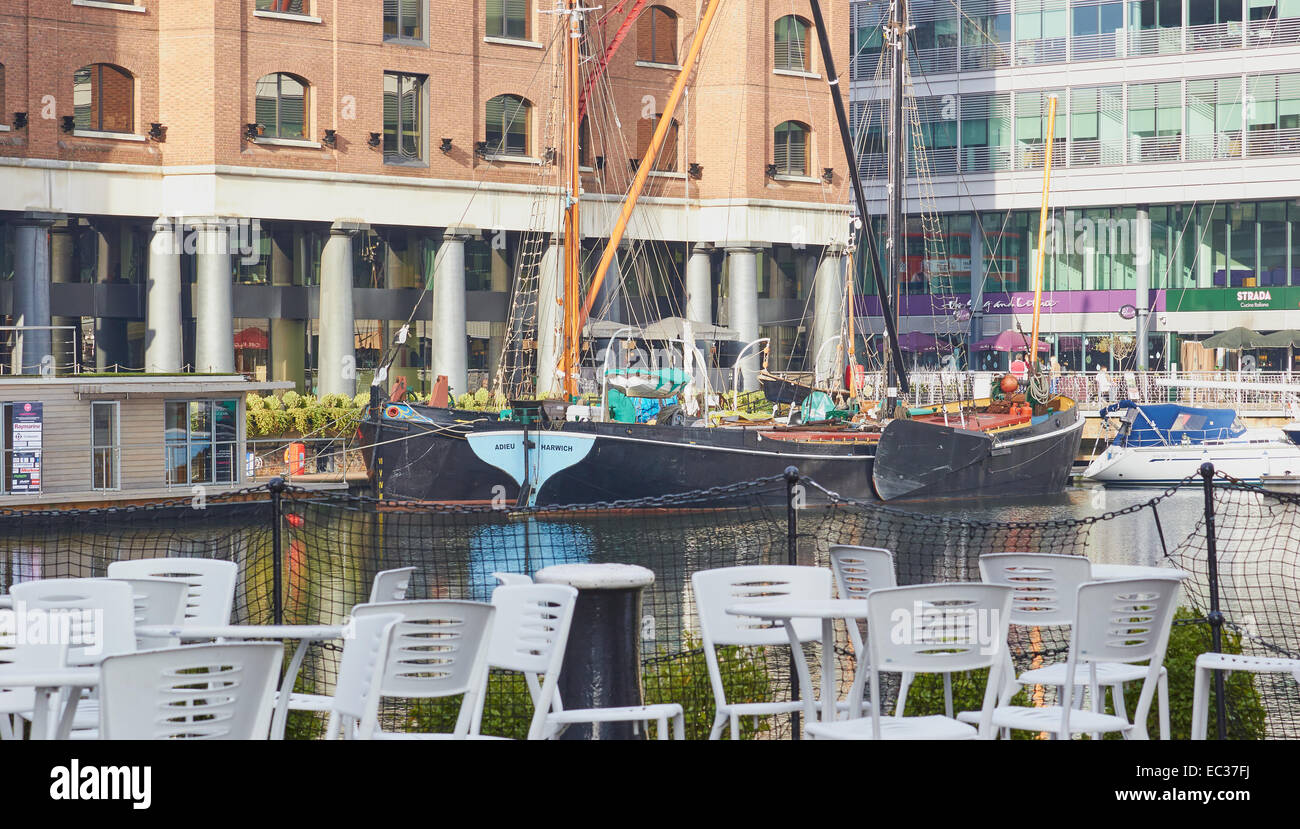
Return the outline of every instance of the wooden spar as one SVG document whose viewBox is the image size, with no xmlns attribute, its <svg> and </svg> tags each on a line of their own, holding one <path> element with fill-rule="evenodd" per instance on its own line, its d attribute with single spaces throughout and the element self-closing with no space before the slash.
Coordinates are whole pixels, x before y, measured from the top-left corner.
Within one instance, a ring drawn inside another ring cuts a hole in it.
<svg viewBox="0 0 1300 829">
<path fill-rule="evenodd" d="M 580 333 L 593 305 L 627 227 L 628 221 L 635 207 L 672 122 L 672 117 L 682 96 L 687 81 L 702 49 L 705 38 L 722 0 L 712 0 L 702 17 L 677 79 L 670 93 L 645 155 L 642 159 L 628 195 L 624 202 L 618 219 L 605 246 L 604 252 L 592 279 L 586 300 L 576 317 L 576 331 Z"/>
<path fill-rule="evenodd" d="M 1028 346 L 1030 367 L 1037 363 L 1037 346 L 1040 324 L 1040 311 L 1045 259 L 1045 242 L 1048 212 L 1048 204 L 1054 136 L 1054 127 L 1057 99 L 1054 95 L 1049 97 L 1048 120 L 1046 133 L 1043 187 L 1038 238 L 1037 264 L 1034 283 L 1034 295 L 1031 338 Z"/>
<path fill-rule="evenodd" d="M 849 389 L 851 399 L 857 399 L 858 391 L 855 387 L 855 376 L 853 370 L 856 361 L 855 354 L 855 305 L 853 289 L 855 277 L 853 253 L 851 245 L 847 251 L 845 281 L 845 288 L 847 320 L 847 349 L 846 364 L 848 371 L 848 380 L 846 384 Z"/>
<path fill-rule="evenodd" d="M 575 324 L 576 316 L 575 311 L 580 299 L 581 232 L 579 207 L 580 201 L 579 144 L 579 48 L 581 33 L 581 21 L 578 0 L 568 0 L 568 34 L 565 54 L 567 81 L 569 90 L 565 139 L 565 153 L 568 181 L 568 206 L 566 212 L 565 227 L 564 332 L 562 366 L 565 394 L 572 400 L 578 393 L 577 377 L 579 362 L 580 326 Z"/>
</svg>

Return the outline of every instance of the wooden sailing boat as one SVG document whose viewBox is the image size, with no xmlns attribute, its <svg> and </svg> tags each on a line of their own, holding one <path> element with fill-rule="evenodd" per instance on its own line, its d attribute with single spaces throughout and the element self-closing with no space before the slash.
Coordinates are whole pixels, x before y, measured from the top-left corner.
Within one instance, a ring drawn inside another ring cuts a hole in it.
<svg viewBox="0 0 1300 829">
<path fill-rule="evenodd" d="M 864 416 L 836 427 L 790 429 L 767 425 L 710 426 L 707 419 L 690 424 L 622 423 L 572 416 L 586 407 L 576 407 L 579 338 L 598 295 L 710 27 L 723 0 L 713 0 L 705 8 L 678 77 L 583 300 L 578 276 L 579 204 L 577 183 L 577 40 L 583 9 L 568 0 L 569 32 L 566 47 L 566 86 L 570 100 L 566 130 L 567 204 L 561 364 L 564 398 L 543 404 L 516 402 L 508 420 L 418 405 L 396 404 L 376 408 L 377 416 L 362 427 L 376 484 L 385 497 L 445 501 L 490 501 L 502 496 L 526 505 L 581 503 L 650 497 L 715 487 L 778 474 L 792 465 L 828 489 L 857 497 L 871 497 L 874 488 L 886 499 L 923 490 L 962 495 L 994 488 L 1012 494 L 1037 494 L 1064 486 L 1056 469 L 1068 470 L 1078 445 L 1078 432 L 1065 428 L 1059 416 L 1054 423 L 990 411 L 990 400 L 949 404 L 890 423 L 882 432 L 880 422 Z M 891 299 L 904 257 L 902 243 L 903 141 L 891 141 L 891 233 L 889 281 L 882 270 L 874 236 L 863 233 L 890 343 L 898 340 Z M 847 116 L 819 2 L 810 1 L 860 216 L 868 216 Z M 886 399 L 872 407 L 890 415 L 910 388 L 900 352 L 894 348 L 889 355 Z M 1021 459 L 1042 449 L 1041 441 L 1064 428 L 1074 440 L 1052 441 L 1052 462 L 1038 464 L 1039 475 L 1015 467 L 1005 468 L 998 458 Z M 900 48 L 893 81 L 896 125 L 901 136 L 904 65 Z M 906 32 L 906 0 L 896 0 L 895 32 Z M 888 475 L 872 475 L 878 454 L 888 461 Z M 853 366 L 853 313 L 849 312 L 849 364 Z M 1077 418 L 1072 401 L 1051 411 Z M 945 425 L 950 415 L 971 429 L 952 430 Z M 918 481 L 902 481 L 896 470 L 904 467 Z M 852 286 L 846 288 L 846 307 L 853 309 Z M 935 485 L 946 474 L 954 482 L 945 488 Z"/>
</svg>

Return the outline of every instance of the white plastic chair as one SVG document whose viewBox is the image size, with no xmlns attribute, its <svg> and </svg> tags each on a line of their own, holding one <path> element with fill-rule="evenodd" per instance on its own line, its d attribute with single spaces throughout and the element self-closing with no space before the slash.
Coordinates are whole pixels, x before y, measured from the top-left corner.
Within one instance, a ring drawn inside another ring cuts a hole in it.
<svg viewBox="0 0 1300 829">
<path fill-rule="evenodd" d="M 377 727 L 371 736 L 375 739 L 464 739 L 470 736 L 487 665 L 487 642 L 495 612 L 493 605 L 478 602 L 447 600 L 404 600 L 406 601 L 358 605 L 353 611 L 353 618 L 359 621 L 371 615 L 398 614 L 402 620 L 395 631 L 380 686 L 380 697 L 423 699 L 463 695 L 454 731 L 451 735 L 407 732 L 385 732 Z"/>
<path fill-rule="evenodd" d="M 149 625 L 177 626 L 183 623 L 188 588 L 185 583 L 165 579 L 148 578 L 144 579 L 115 579 L 129 585 L 132 592 L 135 625 Z M 144 649 L 180 646 L 179 640 L 175 638 L 137 636 L 137 649 Z"/>
<path fill-rule="evenodd" d="M 883 548 L 849 545 L 831 545 L 829 553 L 837 591 L 840 598 L 865 600 L 872 590 L 896 587 L 896 564 L 892 552 Z M 852 692 L 848 703 L 837 703 L 837 709 L 853 711 L 864 705 L 863 696 L 868 671 L 867 650 L 857 623 L 851 621 L 846 625 L 857 663 Z M 902 675 L 895 716 L 903 716 L 906 696 L 913 678 L 909 672 Z M 952 712 L 951 676 L 944 675 L 945 695 L 950 717 Z"/>
<path fill-rule="evenodd" d="M 502 572 L 495 572 L 491 575 L 497 580 L 499 586 L 508 586 L 529 585 L 534 583 L 531 577 L 525 574 Z"/>
<path fill-rule="evenodd" d="M 369 600 L 371 604 L 383 602 L 400 601 L 405 599 L 412 576 L 418 568 L 412 567 L 405 567 L 382 571 L 377 574 L 373 582 Z"/>
<path fill-rule="evenodd" d="M 1195 665 L 1195 675 L 1190 740 L 1207 740 L 1209 701 L 1209 685 L 1213 670 L 1232 671 L 1245 671 L 1257 674 L 1264 673 L 1279 673 L 1290 674 L 1300 683 L 1300 659 L 1250 656 L 1208 652 L 1198 656 Z"/>
<path fill-rule="evenodd" d="M 17 632 L 18 621 L 13 610 L 5 608 L 0 610 L 0 631 L 12 631 L 0 635 L 0 741 L 20 739 L 24 736 L 21 717 L 30 717 L 35 705 L 35 689 L 31 687 L 4 688 L 4 678 L 6 671 L 22 671 L 60 668 L 66 665 L 67 644 L 62 642 L 35 643 L 28 641 L 20 641 Z M 53 725 L 55 719 L 51 717 L 47 720 Z"/>
<path fill-rule="evenodd" d="M 684 739 L 684 713 L 681 706 L 674 703 L 607 708 L 564 709 L 557 684 L 564 656 L 578 591 L 570 586 L 533 584 L 527 583 L 504 584 L 493 591 L 492 602 L 497 609 L 488 655 L 489 669 L 523 672 L 534 703 L 534 713 L 527 739 L 554 739 L 569 725 L 580 723 L 631 722 L 639 726 L 657 722 L 659 740 L 668 739 L 670 720 L 676 739 Z M 479 733 L 486 689 L 485 674 L 485 691 L 480 695 L 472 733 Z"/>
<path fill-rule="evenodd" d="M 1066 737 L 1076 733 L 1120 732 L 1127 738 L 1147 739 L 1146 720 L 1159 680 L 1181 582 L 1174 577 L 1090 582 L 1079 586 L 1075 602 L 1076 622 L 1071 629 L 1069 658 L 1066 664 L 1061 705 L 1038 707 L 999 705 L 993 713 L 993 723 L 997 728 L 1045 732 Z M 1148 660 L 1132 723 L 1126 717 L 1101 713 L 1098 665 L 1109 662 L 1132 664 Z M 1093 699 L 1093 710 L 1077 710 L 1072 705 L 1079 672 L 1086 675 Z"/>
<path fill-rule="evenodd" d="M 992 721 L 1005 664 L 1011 590 L 1005 586 L 976 583 L 950 583 L 908 586 L 873 591 L 869 600 L 867 629 L 870 687 L 870 715 L 865 718 L 808 725 L 806 732 L 815 739 L 871 740 L 890 739 L 933 740 L 992 738 Z M 949 717 L 939 715 L 882 717 L 879 712 L 880 672 L 943 673 L 989 668 L 989 677 L 977 728 Z"/>
<path fill-rule="evenodd" d="M 244 740 L 267 739 L 273 707 L 273 694 L 283 654 L 283 646 L 277 643 L 206 644 L 112 656 L 102 661 L 100 732 L 101 739 L 213 739 Z"/>
<path fill-rule="evenodd" d="M 16 611 L 20 606 L 27 612 L 38 610 L 68 621 L 68 645 L 67 664 L 76 666 L 97 665 L 107 656 L 133 652 L 137 649 L 134 631 L 135 608 L 131 586 L 123 582 L 106 579 L 84 578 L 80 579 L 41 579 L 14 584 L 11 589 Z"/>
<path fill-rule="evenodd" d="M 229 561 L 195 558 L 155 558 L 113 562 L 108 565 L 107 574 L 109 578 L 118 579 L 158 578 L 184 582 L 189 586 L 183 623 L 190 625 L 229 625 L 238 575 L 238 564 Z"/>
<path fill-rule="evenodd" d="M 1013 625 L 1044 627 L 1073 625 L 1076 615 L 1075 602 L 1079 586 L 1091 580 L 1091 563 L 1085 556 L 1010 552 L 983 555 L 980 559 L 981 576 L 985 582 L 1009 585 L 1015 590 L 1010 621 Z M 1146 674 L 1145 666 L 1110 662 L 1097 664 L 1095 668 L 1099 688 L 1109 688 L 1115 712 L 1121 717 L 1127 717 L 1123 683 L 1143 680 Z M 1018 687 L 1039 685 L 1056 687 L 1061 698 L 1060 690 L 1065 683 L 1067 663 L 1062 661 L 1016 675 L 1013 668 L 1005 673 L 1008 683 L 999 704 L 1008 705 Z M 1158 714 L 1161 739 L 1169 739 L 1169 720 L 1167 670 L 1161 669 L 1158 687 Z M 1076 675 L 1076 686 L 1088 686 L 1090 673 Z M 1082 704 L 1082 693 L 1077 700 Z"/>
<path fill-rule="evenodd" d="M 720 739 L 723 725 L 729 723 L 731 740 L 740 739 L 739 716 L 760 717 L 798 712 L 805 709 L 805 702 L 735 702 L 727 699 L 715 649 L 719 646 L 789 646 L 790 639 L 783 625 L 751 617 L 727 614 L 726 607 L 749 602 L 780 598 L 793 600 L 830 599 L 832 574 L 828 569 L 786 565 L 752 565 L 697 571 L 691 578 L 699 619 L 705 657 L 716 708 L 710 739 Z M 816 619 L 795 619 L 792 623 L 796 640 L 801 644 L 821 641 L 821 621 Z M 804 700 L 811 699 L 813 692 L 806 662 L 795 653 L 792 658 Z"/>
<path fill-rule="evenodd" d="M 347 739 L 370 739 L 378 727 L 378 711 L 381 685 L 394 633 L 402 617 L 398 614 L 372 614 L 356 620 L 352 627 L 352 636 L 345 641 L 336 681 L 335 692 L 328 706 L 330 713 L 326 731 L 326 739 L 337 739 L 340 733 Z"/>
</svg>

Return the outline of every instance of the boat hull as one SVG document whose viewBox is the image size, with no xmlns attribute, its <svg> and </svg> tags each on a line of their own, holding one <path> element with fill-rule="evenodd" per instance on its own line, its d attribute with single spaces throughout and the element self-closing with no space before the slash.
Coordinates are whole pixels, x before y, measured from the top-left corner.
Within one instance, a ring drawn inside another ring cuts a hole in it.
<svg viewBox="0 0 1300 829">
<path fill-rule="evenodd" d="M 1215 470 L 1244 481 L 1259 482 L 1263 476 L 1287 476 L 1300 474 L 1300 446 L 1283 440 L 1231 441 L 1169 446 L 1109 447 L 1092 462 L 1084 474 L 1084 478 L 1111 486 L 1141 486 L 1171 484 L 1198 474 L 1202 463 L 1213 463 Z"/>
<path fill-rule="evenodd" d="M 780 474 L 790 466 L 832 491 L 855 497 L 872 498 L 871 478 L 874 444 L 810 444 L 764 438 L 758 428 L 736 429 L 613 423 L 565 422 L 562 433 L 590 437 L 594 445 L 580 462 L 549 477 L 539 490 L 536 504 L 544 506 L 649 498 L 723 486 Z M 520 488 L 512 476 L 478 458 L 465 437 L 470 433 L 499 433 L 503 444 L 523 434 L 519 423 L 481 419 L 453 426 L 454 417 L 445 410 L 410 407 L 431 422 L 383 422 L 380 442 L 367 459 L 373 480 L 387 499 L 466 502 L 518 501 Z M 362 424 L 363 442 L 373 444 L 374 423 Z"/>
<path fill-rule="evenodd" d="M 927 422 L 904 420 L 892 421 L 882 434 L 873 471 L 873 481 L 880 500 L 1043 495 L 1058 493 L 1069 483 L 1073 462 L 1078 453 L 1084 422 L 1073 405 L 1023 429 L 1017 429 L 1003 436 Z"/>
</svg>

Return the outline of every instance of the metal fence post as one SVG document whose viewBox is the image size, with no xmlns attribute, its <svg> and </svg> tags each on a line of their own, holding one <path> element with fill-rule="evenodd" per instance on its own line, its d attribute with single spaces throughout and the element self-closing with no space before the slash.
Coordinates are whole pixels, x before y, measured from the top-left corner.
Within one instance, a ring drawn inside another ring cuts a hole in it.
<svg viewBox="0 0 1300 829">
<path fill-rule="evenodd" d="M 282 494 L 286 487 L 284 479 L 277 475 L 269 481 L 268 488 L 271 494 L 272 520 L 273 561 L 272 563 L 273 589 L 272 607 L 274 624 L 278 625 L 283 624 L 283 605 L 282 538 Z"/>
<path fill-rule="evenodd" d="M 787 563 L 792 566 L 798 565 L 798 530 L 796 500 L 796 494 L 800 478 L 797 467 L 791 466 L 784 470 L 787 492 Z M 797 672 L 792 664 L 791 689 L 791 700 L 797 702 L 800 698 L 800 692 Z M 792 739 L 800 740 L 800 714 L 792 711 Z M 833 646 L 833 643 L 822 643 L 822 647 Z M 792 650 L 791 659 L 798 658 Z"/>
<path fill-rule="evenodd" d="M 1214 516 L 1213 487 L 1214 465 L 1206 461 L 1199 469 L 1203 479 L 1205 527 L 1207 548 L 1210 610 L 1208 616 L 1212 637 L 1212 648 L 1214 652 L 1222 652 L 1222 629 L 1224 617 L 1220 610 L 1217 552 Z M 1218 740 L 1227 740 L 1226 704 L 1224 676 L 1222 671 L 1214 670 L 1214 683 L 1216 699 L 1217 735 Z"/>
</svg>

